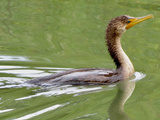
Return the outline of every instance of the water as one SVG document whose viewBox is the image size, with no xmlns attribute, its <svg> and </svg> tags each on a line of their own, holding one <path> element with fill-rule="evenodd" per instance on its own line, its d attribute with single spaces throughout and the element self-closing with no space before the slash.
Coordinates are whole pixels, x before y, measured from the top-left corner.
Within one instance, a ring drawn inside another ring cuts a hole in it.
<svg viewBox="0 0 160 120">
<path fill-rule="evenodd" d="M 137 120 L 159 120 L 160 93 L 159 81 L 160 77 L 159 72 L 160 64 L 159 29 L 159 10 L 160 2 L 157 0 L 145 0 L 141 1 L 135 0 L 125 1 L 87 0 L 81 1 L 69 0 L 50 0 L 46 1 L 42 0 L 33 0 L 22 1 L 18 0 L 14 1 L 10 0 L 0 0 L 0 7 L 0 73 L 0 120 L 7 120 L 79 120 L 126 120 L 130 119 Z M 123 14 L 134 16 L 143 16 L 149 14 L 153 14 L 155 18 L 143 22 L 128 30 L 122 37 L 122 45 L 125 51 L 133 63 L 136 70 L 135 75 L 131 79 L 116 84 L 101 86 L 72 86 L 68 85 L 56 87 L 57 86 L 47 87 L 40 87 L 24 84 L 24 82 L 32 78 L 42 76 L 49 75 L 53 73 L 75 68 L 87 68 L 91 67 L 102 68 L 115 68 L 114 64 L 107 51 L 105 44 L 105 31 L 107 23 L 113 18 Z"/>
</svg>

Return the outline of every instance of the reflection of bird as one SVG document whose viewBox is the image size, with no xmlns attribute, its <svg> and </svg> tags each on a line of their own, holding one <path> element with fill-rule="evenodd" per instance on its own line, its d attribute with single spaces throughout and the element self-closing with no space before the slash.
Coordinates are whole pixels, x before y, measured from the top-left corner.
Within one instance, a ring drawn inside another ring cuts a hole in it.
<svg viewBox="0 0 160 120">
<path fill-rule="evenodd" d="M 124 105 L 125 103 L 129 98 L 132 94 L 134 90 L 135 86 L 135 81 L 123 80 L 125 81 L 119 82 L 120 83 L 116 86 L 118 87 L 118 92 L 116 96 L 111 104 L 109 108 L 109 116 L 110 120 L 130 120 L 129 116 L 125 113 L 124 109 Z"/>
<path fill-rule="evenodd" d="M 26 83 L 29 83 L 39 85 L 45 84 L 48 85 L 52 85 L 56 84 L 60 85 L 67 84 L 77 85 L 92 84 L 105 84 L 114 83 L 127 78 L 131 76 L 134 72 L 134 68 L 130 60 L 123 50 L 121 46 L 120 38 L 125 31 L 136 24 L 145 20 L 153 17 L 152 15 L 148 15 L 144 17 L 136 17 L 136 18 L 125 15 L 122 15 L 111 20 L 108 25 L 107 27 L 106 34 L 106 38 L 107 42 L 108 50 L 116 65 L 117 66 L 116 70 L 106 69 L 86 68 L 88 69 L 75 69 L 63 72 L 53 74 L 49 76 L 36 78 L 31 80 Z"/>
</svg>

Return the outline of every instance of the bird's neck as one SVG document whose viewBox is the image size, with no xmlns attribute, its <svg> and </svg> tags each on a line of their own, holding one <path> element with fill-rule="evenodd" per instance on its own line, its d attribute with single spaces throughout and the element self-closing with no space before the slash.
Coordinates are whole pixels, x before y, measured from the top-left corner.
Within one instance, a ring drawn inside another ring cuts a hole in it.
<svg viewBox="0 0 160 120">
<path fill-rule="evenodd" d="M 121 45 L 121 41 L 120 39 L 122 35 L 116 35 L 108 36 L 106 35 L 108 50 L 115 63 L 117 67 L 116 71 L 124 74 L 124 78 L 126 78 L 130 76 L 134 73 L 134 68 L 132 63 L 129 58 L 123 50 Z"/>
</svg>

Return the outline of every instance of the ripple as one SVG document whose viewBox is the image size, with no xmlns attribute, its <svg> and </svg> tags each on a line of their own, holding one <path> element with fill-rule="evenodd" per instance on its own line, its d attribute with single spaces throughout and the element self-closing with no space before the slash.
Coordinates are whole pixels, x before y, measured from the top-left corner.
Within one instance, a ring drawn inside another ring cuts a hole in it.
<svg viewBox="0 0 160 120">
<path fill-rule="evenodd" d="M 47 97 L 55 95 L 68 94 L 76 94 L 73 96 L 77 96 L 79 92 L 80 94 L 84 93 L 88 92 L 87 93 L 95 91 L 94 92 L 101 90 L 102 90 L 102 87 L 96 87 L 88 88 L 83 86 L 79 87 L 74 87 L 70 85 L 63 85 L 65 86 L 53 87 L 46 92 L 43 92 L 37 93 L 34 95 L 27 96 L 15 99 L 16 100 L 23 100 L 32 98 L 37 97 L 43 95 L 45 95 Z"/>
<path fill-rule="evenodd" d="M 4 55 L 0 55 L 0 61 L 32 61 L 30 60 L 26 57 L 20 56 L 12 56 Z"/>
<path fill-rule="evenodd" d="M 18 69 L 20 70 L 1 70 L 0 73 L 13 74 L 17 75 L 15 76 L 24 77 L 38 77 L 50 75 L 52 73 L 44 73 L 44 71 L 42 70 L 34 70 L 26 69 L 28 70 L 20 69 L 22 70 Z"/>
<path fill-rule="evenodd" d="M 0 110 L 0 113 L 3 113 L 8 112 L 13 110 L 15 109 L 7 109 L 5 110 Z"/>
<path fill-rule="evenodd" d="M 70 103 L 66 103 L 64 104 L 60 104 L 54 105 L 52 106 L 39 111 L 26 115 L 19 118 L 13 119 L 16 120 L 26 120 L 37 116 L 42 114 L 56 109 L 60 107 L 62 107 Z"/>
<path fill-rule="evenodd" d="M 134 75 L 135 78 L 134 78 L 129 81 L 138 81 L 144 78 L 145 76 L 146 78 L 146 74 L 144 74 L 141 72 L 135 72 Z"/>
<path fill-rule="evenodd" d="M 12 69 L 23 68 L 27 68 L 29 67 L 17 66 L 10 66 L 0 65 L 0 69 Z"/>
</svg>

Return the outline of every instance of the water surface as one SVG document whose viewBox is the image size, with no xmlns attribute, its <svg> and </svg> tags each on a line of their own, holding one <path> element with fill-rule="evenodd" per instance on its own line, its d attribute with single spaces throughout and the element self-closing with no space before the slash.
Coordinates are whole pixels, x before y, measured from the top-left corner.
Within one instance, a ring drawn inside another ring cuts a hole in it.
<svg viewBox="0 0 160 120">
<path fill-rule="evenodd" d="M 114 0 L 110 1 L 102 0 L 50 0 L 46 1 L 42 0 L 14 0 L 1 0 L 0 3 L 0 120 L 30 120 L 28 119 L 36 120 L 105 120 L 109 119 L 113 120 L 117 119 L 122 120 L 126 119 L 141 120 L 159 120 L 160 99 L 159 74 L 160 64 L 159 29 L 160 24 L 159 19 L 160 2 L 157 0 L 131 0 L 127 1 L 121 0 Z M 136 71 L 135 75 L 130 79 L 117 84 L 102 86 L 70 86 L 70 85 L 55 87 L 40 87 L 23 84 L 26 81 L 32 78 L 42 76 L 49 75 L 53 73 L 75 68 L 110 68 L 114 70 L 115 66 L 107 51 L 105 44 L 105 31 L 107 23 L 114 17 L 126 14 L 132 16 L 143 16 L 149 14 L 153 14 L 155 18 L 143 22 L 128 30 L 122 37 L 122 46 L 133 63 Z"/>
</svg>

